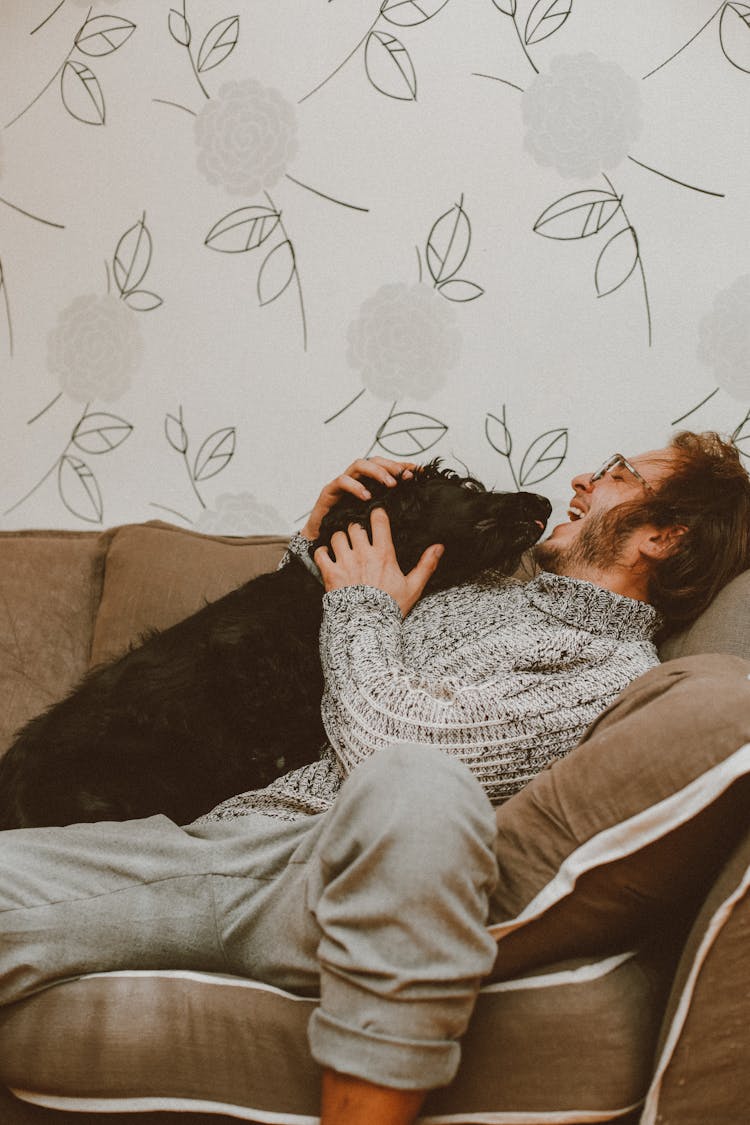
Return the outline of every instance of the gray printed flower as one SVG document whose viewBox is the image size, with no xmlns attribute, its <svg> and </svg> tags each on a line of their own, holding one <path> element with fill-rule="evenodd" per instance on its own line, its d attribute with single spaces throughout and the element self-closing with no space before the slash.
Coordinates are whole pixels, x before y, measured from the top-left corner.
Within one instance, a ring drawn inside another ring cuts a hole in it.
<svg viewBox="0 0 750 1125">
<path fill-rule="evenodd" d="M 429 397 L 445 384 L 448 372 L 457 364 L 461 347 L 461 336 L 454 324 L 455 313 L 449 304 L 427 285 L 395 283 L 382 286 L 364 302 L 357 318 L 349 325 L 347 359 L 351 366 L 359 371 L 365 387 L 382 399 L 396 399 L 406 394 L 420 400 Z"/>
<path fill-rule="evenodd" d="M 640 91 L 636 82 L 615 63 L 603 61 L 590 52 L 576 55 L 559 56 L 552 60 L 548 73 L 540 74 L 523 94 L 522 111 L 526 127 L 525 146 L 539 164 L 555 167 L 562 176 L 583 178 L 613 168 L 625 158 L 632 143 L 639 135 L 642 127 Z"/>
<path fill-rule="evenodd" d="M 225 493 L 218 496 L 215 509 L 202 511 L 195 524 L 197 530 L 204 533 L 211 534 L 242 536 L 283 533 L 286 523 L 273 506 L 259 502 L 251 492 Z"/>
<path fill-rule="evenodd" d="M 115 296 L 82 295 L 78 297 L 60 313 L 56 325 L 48 335 L 48 368 L 58 378 L 61 389 L 76 400 L 85 402 L 95 398 L 110 402 L 120 397 L 130 386 L 132 373 L 137 369 L 142 351 L 142 342 L 135 315 Z"/>
<path fill-rule="evenodd" d="M 698 358 L 713 369 L 717 383 L 733 397 L 747 401 L 750 396 L 750 273 L 737 278 L 732 285 L 718 294 L 713 303 L 712 311 L 703 317 L 699 325 L 699 343 L 697 351 Z"/>
<path fill-rule="evenodd" d="M 209 182 L 222 184 L 230 193 L 252 195 L 275 184 L 282 176 L 298 148 L 295 110 L 278 91 L 267 87 L 253 79 L 223 84 L 216 98 L 209 100 L 195 119 L 195 135 L 198 151 L 197 164 Z"/>
</svg>

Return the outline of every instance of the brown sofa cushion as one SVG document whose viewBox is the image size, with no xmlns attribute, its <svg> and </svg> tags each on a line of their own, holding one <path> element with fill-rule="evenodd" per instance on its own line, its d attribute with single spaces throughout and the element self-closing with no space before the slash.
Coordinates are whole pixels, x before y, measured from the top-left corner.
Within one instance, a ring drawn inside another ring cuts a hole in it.
<svg viewBox="0 0 750 1125">
<path fill-rule="evenodd" d="M 31 532 L 0 533 L 0 752 L 7 748 L 15 731 L 27 721 L 63 696 L 87 670 L 94 622 L 101 591 L 105 558 L 110 532 Z"/>
<path fill-rule="evenodd" d="M 224 1112 L 254 1121 L 312 1122 L 318 1119 L 320 1073 L 309 1052 L 306 1027 L 317 1002 L 247 980 L 202 972 L 126 971 L 91 975 L 47 989 L 0 1012 L 0 1078 L 25 1099 L 51 1108 L 108 1112 L 165 1109 Z M 465 1041 L 459 1073 L 451 1086 L 431 1093 L 420 1122 L 458 1122 L 539 1121 L 564 1123 L 609 1120 L 637 1104 L 648 1085 L 665 986 L 657 953 L 645 951 L 548 966 L 543 972 L 483 988 Z"/>
<path fill-rule="evenodd" d="M 256 536 L 245 538 L 206 536 L 157 521 L 140 525 L 126 525 L 116 530 L 108 553 L 103 591 L 95 628 L 90 661 L 92 666 L 118 656 L 149 630 L 166 628 L 260 574 L 275 569 L 285 550 L 287 539 L 280 536 Z"/>
<path fill-rule="evenodd" d="M 493 900 L 492 930 L 499 942 L 494 976 L 501 980 L 557 957 L 615 950 L 670 921 L 674 915 L 699 904 L 732 845 L 747 828 L 750 799 L 750 662 L 727 656 L 713 655 L 672 661 L 642 676 L 589 728 L 581 745 L 545 771 L 497 810 L 497 852 L 501 878 Z"/>
<path fill-rule="evenodd" d="M 731 654 L 750 660 L 750 569 L 741 574 L 721 590 L 709 607 L 689 628 L 665 641 L 660 648 L 661 659 L 666 660 L 704 653 L 718 652 Z"/>
<path fill-rule="evenodd" d="M 710 1122 L 720 1122 L 724 1125 L 745 1125 L 750 1113 L 750 1069 L 748 1062 L 748 1028 L 750 1024 L 750 995 L 747 958 L 750 945 L 750 833 L 734 852 L 701 908 L 682 955 L 665 1016 L 654 1078 L 645 1105 L 641 1125 L 706 1125 Z"/>
</svg>

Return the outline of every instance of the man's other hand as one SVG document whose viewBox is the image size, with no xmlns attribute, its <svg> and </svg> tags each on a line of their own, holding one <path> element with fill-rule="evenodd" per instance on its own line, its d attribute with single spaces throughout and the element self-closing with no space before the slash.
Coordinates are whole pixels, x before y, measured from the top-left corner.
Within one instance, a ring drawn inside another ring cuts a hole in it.
<svg viewBox="0 0 750 1125">
<path fill-rule="evenodd" d="M 314 560 L 320 571 L 326 591 L 349 586 L 366 585 L 385 591 L 396 601 L 404 618 L 418 600 L 437 566 L 444 549 L 442 545 L 435 544 L 427 548 L 414 568 L 405 576 L 398 563 L 391 534 L 388 516 L 383 509 L 377 508 L 371 514 L 372 543 L 365 528 L 355 524 L 349 525 L 348 532 L 336 532 L 330 541 L 335 561 L 326 547 L 321 547 L 315 552 Z"/>
</svg>

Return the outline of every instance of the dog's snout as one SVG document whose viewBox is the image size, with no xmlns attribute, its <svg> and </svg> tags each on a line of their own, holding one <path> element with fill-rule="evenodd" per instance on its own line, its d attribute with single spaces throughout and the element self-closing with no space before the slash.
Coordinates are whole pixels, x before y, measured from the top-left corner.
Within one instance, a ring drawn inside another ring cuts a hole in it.
<svg viewBox="0 0 750 1125">
<path fill-rule="evenodd" d="M 547 498 L 539 494 L 528 493 L 525 505 L 526 514 L 533 519 L 538 519 L 546 523 L 552 511 L 552 504 Z"/>
</svg>

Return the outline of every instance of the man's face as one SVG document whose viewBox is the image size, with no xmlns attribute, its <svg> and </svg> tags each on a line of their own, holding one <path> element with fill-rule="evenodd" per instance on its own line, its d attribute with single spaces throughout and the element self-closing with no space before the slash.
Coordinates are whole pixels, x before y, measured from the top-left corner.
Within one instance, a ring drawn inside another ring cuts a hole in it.
<svg viewBox="0 0 750 1125">
<path fill-rule="evenodd" d="M 591 480 L 592 472 L 573 477 L 572 484 L 575 493 L 568 508 L 569 520 L 556 526 L 548 537 L 535 548 L 535 556 L 541 567 L 555 573 L 598 581 L 602 575 L 623 564 L 630 535 L 625 537 L 618 533 L 616 524 L 604 516 L 625 502 L 649 498 L 647 489 L 626 467 L 616 466 L 596 481 Z M 676 454 L 671 448 L 649 452 L 628 459 L 643 479 L 655 489 L 671 473 Z"/>
</svg>

